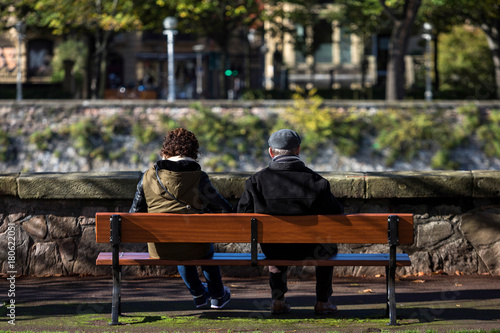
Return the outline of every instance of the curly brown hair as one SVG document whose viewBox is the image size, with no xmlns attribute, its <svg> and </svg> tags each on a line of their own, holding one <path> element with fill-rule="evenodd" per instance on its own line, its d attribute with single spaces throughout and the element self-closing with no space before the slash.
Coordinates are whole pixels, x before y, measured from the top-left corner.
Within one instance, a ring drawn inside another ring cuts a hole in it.
<svg viewBox="0 0 500 333">
<path fill-rule="evenodd" d="M 193 133 L 183 128 L 178 128 L 168 132 L 164 140 L 163 146 L 161 150 L 161 154 L 168 157 L 179 156 L 183 156 L 192 158 L 196 160 L 198 156 L 199 143 L 197 139 Z"/>
</svg>

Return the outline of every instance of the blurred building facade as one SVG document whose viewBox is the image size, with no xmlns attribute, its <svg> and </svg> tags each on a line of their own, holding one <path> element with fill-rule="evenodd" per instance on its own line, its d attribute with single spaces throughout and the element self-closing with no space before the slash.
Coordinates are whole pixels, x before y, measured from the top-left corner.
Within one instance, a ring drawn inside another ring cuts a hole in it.
<svg viewBox="0 0 500 333">
<path fill-rule="evenodd" d="M 384 84 L 389 34 L 373 36 L 367 43 L 343 28 L 326 21 L 319 21 L 315 27 L 294 26 L 296 37 L 305 34 L 305 29 L 313 29 L 312 35 L 321 35 L 321 43 L 314 53 L 307 56 L 296 50 L 292 35 L 285 33 L 279 38 L 272 36 L 270 22 L 264 22 L 264 29 L 245 31 L 232 41 L 226 68 L 221 66 L 221 52 L 217 45 L 209 39 L 180 34 L 175 35 L 174 51 L 176 99 L 229 98 L 238 98 L 245 89 L 287 90 L 299 86 L 309 89 L 315 87 L 321 89 L 359 89 Z M 167 95 L 167 40 L 160 32 L 141 31 L 133 33 L 120 33 L 113 38 L 108 55 L 104 98 L 132 98 L 165 99 Z M 19 48 L 16 29 L 12 28 L 0 36 L 0 85 L 16 84 L 17 54 L 21 51 L 22 84 L 42 84 L 52 82 L 51 61 L 63 38 L 55 36 L 39 36 L 29 31 Z M 411 86 L 414 80 L 412 58 L 408 55 L 407 70 L 407 85 Z M 70 77 L 72 69 L 68 63 L 66 77 Z M 89 96 L 73 94 L 83 98 Z"/>
</svg>

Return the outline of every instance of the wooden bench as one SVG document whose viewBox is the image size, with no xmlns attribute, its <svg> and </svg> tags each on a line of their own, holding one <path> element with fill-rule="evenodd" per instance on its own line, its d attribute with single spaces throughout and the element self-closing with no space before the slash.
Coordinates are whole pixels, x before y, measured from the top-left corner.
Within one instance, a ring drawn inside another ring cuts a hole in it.
<svg viewBox="0 0 500 333">
<path fill-rule="evenodd" d="M 121 313 L 121 266 L 132 265 L 185 265 L 258 266 L 278 265 L 297 266 L 386 266 L 387 301 L 386 311 L 392 325 L 396 324 L 395 274 L 396 266 L 410 266 L 411 262 L 408 254 L 396 253 L 398 244 L 413 244 L 413 214 L 357 214 L 335 215 L 279 216 L 247 213 L 233 214 L 188 214 L 118 213 L 96 213 L 96 243 L 112 243 L 112 252 L 100 252 L 96 261 L 96 265 L 111 265 L 113 269 L 112 324 L 119 324 L 118 318 Z M 156 259 L 150 258 L 148 253 L 120 252 L 119 247 L 121 243 L 145 243 L 148 242 L 165 242 L 220 243 L 251 243 L 251 253 L 215 253 L 212 258 L 186 261 Z M 262 253 L 258 253 L 257 243 L 328 243 L 361 244 L 389 244 L 388 253 L 339 253 L 327 259 L 313 260 L 267 260 Z"/>
</svg>

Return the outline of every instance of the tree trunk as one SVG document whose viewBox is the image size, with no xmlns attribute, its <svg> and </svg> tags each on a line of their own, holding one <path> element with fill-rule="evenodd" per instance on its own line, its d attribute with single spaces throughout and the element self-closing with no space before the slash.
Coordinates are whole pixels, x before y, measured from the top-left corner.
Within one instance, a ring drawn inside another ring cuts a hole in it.
<svg viewBox="0 0 500 333">
<path fill-rule="evenodd" d="M 404 34 L 402 21 L 395 21 L 392 33 L 389 43 L 389 55 L 387 67 L 386 96 L 386 100 L 391 101 L 396 100 L 400 100 L 404 98 L 404 73 L 405 69 L 404 58 L 405 51 L 404 44 Z"/>
<path fill-rule="evenodd" d="M 244 77 L 244 88 L 250 88 L 250 70 L 251 72 L 250 63 L 250 43 L 247 36 L 248 36 L 248 30 L 246 27 L 244 30 L 244 35 L 240 38 L 242 38 L 242 42 L 244 46 L 244 67 L 243 71 Z"/>
<path fill-rule="evenodd" d="M 402 16 L 398 18 L 389 8 L 385 6 L 385 1 L 381 2 L 394 20 L 394 25 L 389 44 L 389 56 L 387 68 L 386 97 L 387 101 L 404 99 L 405 90 L 404 86 L 405 68 L 404 58 L 407 48 L 410 35 L 411 35 L 413 24 L 422 0 L 405 0 L 404 9 Z"/>
<path fill-rule="evenodd" d="M 99 81 L 98 79 L 99 84 L 97 88 L 97 95 L 99 99 L 102 99 L 104 96 L 105 87 L 106 83 L 107 65 L 107 47 L 104 47 L 101 53 L 99 68 Z"/>
<path fill-rule="evenodd" d="M 226 48 L 225 48 L 221 50 L 221 56 L 219 76 L 219 98 L 227 98 L 226 84 L 226 80 L 225 71 L 227 67 L 227 61 L 228 63 L 227 56 L 227 52 Z"/>
<path fill-rule="evenodd" d="M 439 52 L 438 47 L 438 39 L 439 33 L 436 33 L 435 37 L 433 39 L 433 44 L 434 48 L 433 57 L 434 81 L 433 88 L 436 94 L 439 92 L 440 88 L 440 77 L 438 65 L 438 56 Z"/>
<path fill-rule="evenodd" d="M 98 99 L 98 92 L 100 73 L 100 66 L 102 53 L 101 50 L 101 31 L 97 30 L 94 36 L 94 51 L 91 55 L 92 59 L 92 63 L 90 79 L 91 99 Z"/>
<path fill-rule="evenodd" d="M 91 98 L 94 99 L 102 98 L 104 94 L 106 71 L 107 59 L 107 50 L 111 34 L 107 31 L 99 30 L 94 34 L 94 51 L 92 55 L 92 63 L 90 79 Z"/>
<path fill-rule="evenodd" d="M 486 32 L 486 35 L 489 47 L 492 52 L 492 56 L 494 67 L 495 76 L 496 90 L 488 89 L 490 91 L 495 93 L 498 100 L 500 97 L 500 33 L 495 29 L 498 32 L 495 34 L 491 34 L 484 29 L 482 30 Z M 498 26 L 500 25 L 500 23 L 496 25 Z M 497 21 L 500 22 L 500 20 Z"/>
<path fill-rule="evenodd" d="M 493 59 L 495 70 L 495 74 L 496 92 L 496 98 L 499 99 L 500 99 L 500 50 L 498 44 L 493 55 Z"/>
<path fill-rule="evenodd" d="M 103 31 L 102 34 L 101 48 L 101 52 L 99 68 L 99 84 L 97 88 L 97 94 L 98 98 L 103 99 L 104 95 L 106 83 L 108 59 L 108 48 L 109 42 L 111 38 L 111 32 L 107 31 Z"/>
<path fill-rule="evenodd" d="M 88 34 L 87 37 L 88 54 L 87 56 L 85 68 L 85 85 L 84 92 L 82 97 L 85 99 L 88 99 L 92 97 L 91 90 L 92 92 L 91 86 L 93 67 L 93 55 L 95 52 L 95 36 L 91 34 Z"/>
</svg>

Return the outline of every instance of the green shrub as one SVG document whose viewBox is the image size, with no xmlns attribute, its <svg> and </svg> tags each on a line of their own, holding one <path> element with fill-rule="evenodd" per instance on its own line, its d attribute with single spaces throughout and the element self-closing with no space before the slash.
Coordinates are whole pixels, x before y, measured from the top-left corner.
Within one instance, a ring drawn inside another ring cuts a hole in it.
<svg viewBox="0 0 500 333">
<path fill-rule="evenodd" d="M 219 161 L 209 160 L 207 165 L 218 171 L 225 171 L 233 169 L 237 167 L 236 163 L 239 154 L 249 154 L 256 159 L 261 159 L 263 155 L 262 152 L 267 148 L 266 144 L 270 129 L 269 123 L 246 111 L 237 117 L 232 114 L 222 115 L 217 114 L 204 107 L 198 103 L 193 105 L 197 112 L 181 120 L 181 124 L 196 135 L 200 143 L 200 152 L 216 153 L 219 157 Z"/>
<path fill-rule="evenodd" d="M 148 160 L 153 163 L 159 160 L 159 154 L 157 153 L 152 153 L 149 155 L 149 159 Z"/>
<path fill-rule="evenodd" d="M 439 170 L 454 170 L 458 168 L 459 167 L 458 163 L 451 160 L 450 155 L 450 150 L 441 149 L 432 157 L 431 161 L 431 165 L 432 169 Z"/>
<path fill-rule="evenodd" d="M 184 119 L 185 127 L 196 135 L 200 143 L 200 149 L 215 153 L 219 152 L 225 148 L 235 148 L 235 141 L 234 139 L 237 128 L 233 121 L 232 122 L 233 117 L 228 115 L 224 116 L 220 116 L 201 106 L 201 104 L 194 105 L 196 113 Z"/>
<path fill-rule="evenodd" d="M 246 113 L 244 115 L 235 119 L 235 123 L 237 131 L 238 132 L 233 134 L 238 138 L 235 141 L 237 151 L 242 154 L 244 153 L 251 154 L 254 158 L 259 159 L 262 157 L 262 151 L 267 149 L 267 140 L 270 134 L 270 125 L 257 116 Z"/>
<path fill-rule="evenodd" d="M 160 129 L 165 133 L 160 135 L 160 136 L 164 137 L 168 131 L 172 130 L 176 128 L 180 127 L 179 123 L 168 116 L 163 114 L 159 116 Z"/>
<path fill-rule="evenodd" d="M 483 145 L 483 150 L 486 155 L 490 157 L 500 157 L 500 110 L 491 110 L 485 122 L 479 127 L 477 131 L 477 135 L 479 139 Z"/>
<path fill-rule="evenodd" d="M 476 27 L 455 25 L 449 33 L 440 34 L 439 43 L 440 50 L 438 62 L 438 68 L 440 73 L 441 83 L 440 92 L 443 97 L 450 97 L 456 99 L 463 99 L 469 97 L 476 99 L 490 99 L 495 98 L 495 92 L 494 65 L 492 59 L 491 53 L 486 36 L 480 28 Z"/>
<path fill-rule="evenodd" d="M 83 81 L 85 66 L 85 61 L 87 53 L 87 48 L 84 42 L 79 40 L 74 40 L 68 39 L 58 45 L 55 49 L 54 56 L 52 59 L 52 82 L 59 82 L 63 81 L 65 72 L 64 71 L 64 60 L 70 60 L 74 62 L 73 70 L 73 74 L 77 83 L 81 83 Z"/>
<path fill-rule="evenodd" d="M 8 158 L 7 157 L 8 150 L 9 144 L 9 137 L 7 132 L 0 129 L 0 161 L 2 162 L 6 162 Z"/>
<path fill-rule="evenodd" d="M 108 155 L 107 152 L 103 146 L 96 146 L 91 152 L 90 150 L 89 156 L 90 158 L 98 160 L 104 160 L 108 159 Z"/>
<path fill-rule="evenodd" d="M 110 151 L 108 154 L 109 159 L 112 161 L 113 161 L 117 160 L 126 155 L 127 151 L 125 147 L 122 147 L 121 149 L 114 151 Z"/>
<path fill-rule="evenodd" d="M 153 125 L 145 124 L 147 123 L 141 123 L 141 122 L 133 125 L 132 129 L 132 133 L 133 135 L 137 140 L 140 144 L 147 144 L 156 140 L 159 136 L 159 135 L 156 131 Z"/>
<path fill-rule="evenodd" d="M 233 155 L 229 154 L 224 154 L 220 155 L 207 159 L 204 163 L 205 166 L 212 169 L 215 172 L 223 172 L 228 170 L 229 169 L 235 169 L 237 166 L 237 161 Z"/>
<path fill-rule="evenodd" d="M 95 156 L 99 154 L 93 153 L 93 152 L 96 147 L 100 145 L 100 137 L 101 137 L 98 125 L 90 118 L 85 118 L 75 123 L 70 125 L 68 132 L 70 137 L 73 141 L 73 147 L 75 148 L 79 155 L 91 157 L 91 154 Z"/>
<path fill-rule="evenodd" d="M 49 146 L 49 144 L 52 139 L 56 134 L 48 127 L 43 130 L 34 132 L 30 135 L 29 140 L 30 143 L 35 145 L 39 150 L 47 150 Z"/>
<path fill-rule="evenodd" d="M 136 164 L 140 162 L 140 156 L 137 154 L 133 154 L 130 159 L 131 163 Z"/>
<path fill-rule="evenodd" d="M 358 152 L 363 138 L 363 134 L 367 131 L 368 127 L 366 120 L 362 115 L 351 112 L 345 112 L 341 110 L 334 110 L 322 106 L 323 98 L 316 94 L 316 90 L 313 89 L 307 92 L 299 88 L 293 96 L 294 101 L 294 105 L 286 109 L 285 113 L 281 115 L 273 128 L 273 131 L 281 128 L 291 128 L 297 131 L 302 137 L 302 146 L 308 151 L 308 155 L 315 156 L 328 144 L 334 143 L 335 147 L 339 154 L 343 155 L 352 156 Z"/>
<path fill-rule="evenodd" d="M 455 148 L 462 141 L 457 139 L 456 130 L 447 119 L 445 114 L 441 110 L 433 111 L 411 109 L 406 110 L 389 110 L 382 112 L 378 112 L 373 118 L 373 126 L 376 131 L 375 145 L 376 149 L 388 149 L 389 153 L 386 163 L 390 166 L 400 159 L 409 162 L 422 150 L 438 150 L 441 148 L 448 150 Z M 440 153 L 440 155 L 435 157 L 437 165 L 441 165 L 442 159 L 449 154 Z M 446 163 L 447 167 L 451 167 L 452 164 Z"/>
<path fill-rule="evenodd" d="M 273 131 L 283 128 L 291 128 L 298 132 L 302 139 L 302 144 L 303 148 L 309 150 L 314 149 L 325 144 L 332 139 L 334 123 L 331 109 L 322 107 L 323 99 L 316 94 L 316 88 L 307 92 L 299 87 L 293 97 L 294 103 L 292 107 L 287 107 L 284 113 L 281 114 L 276 124 L 273 128 Z"/>
<path fill-rule="evenodd" d="M 128 122 L 125 118 L 118 115 L 113 115 L 113 116 L 102 119 L 102 126 L 101 131 L 103 135 L 108 139 L 107 141 L 115 135 L 118 134 L 122 134 L 124 135 L 129 133 L 130 124 Z"/>
</svg>

